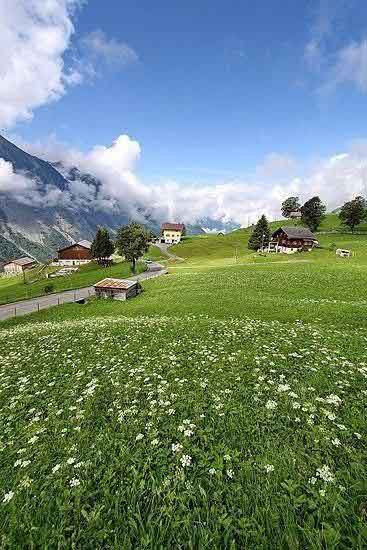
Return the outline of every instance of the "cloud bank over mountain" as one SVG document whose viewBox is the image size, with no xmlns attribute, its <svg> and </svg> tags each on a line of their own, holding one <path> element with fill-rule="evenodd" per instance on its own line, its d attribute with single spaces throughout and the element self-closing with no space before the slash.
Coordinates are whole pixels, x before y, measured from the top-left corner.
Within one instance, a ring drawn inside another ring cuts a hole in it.
<svg viewBox="0 0 367 550">
<path fill-rule="evenodd" d="M 347 152 L 312 162 L 306 167 L 290 156 L 274 153 L 268 155 L 260 166 L 255 167 L 253 173 L 242 179 L 197 185 L 188 185 L 172 180 L 153 182 L 143 182 L 137 174 L 138 164 L 142 151 L 140 144 L 126 135 L 121 135 L 109 146 L 99 145 L 86 152 L 77 151 L 51 139 L 44 143 L 27 144 L 18 141 L 19 145 L 33 154 L 52 162 L 61 162 L 64 175 L 75 166 L 82 173 L 90 174 L 100 182 L 98 189 L 79 179 L 74 180 L 58 199 L 71 208 L 81 203 L 100 210 L 118 210 L 122 205 L 132 218 L 143 219 L 147 215 L 157 220 L 181 220 L 187 223 L 193 223 L 205 217 L 223 221 L 232 220 L 242 225 L 253 223 L 263 212 L 271 219 L 279 218 L 281 202 L 289 195 L 299 195 L 302 201 L 318 194 L 330 210 L 358 194 L 367 194 L 367 144 L 360 142 L 352 145 Z M 38 202 L 34 181 L 30 180 L 28 190 L 23 177 L 15 186 L 8 184 L 7 191 L 16 195 L 20 193 L 24 200 L 31 196 Z M 46 192 L 46 200 L 52 200 L 59 194 L 50 187 Z M 5 166 L 9 174 L 11 167 Z"/>
</svg>

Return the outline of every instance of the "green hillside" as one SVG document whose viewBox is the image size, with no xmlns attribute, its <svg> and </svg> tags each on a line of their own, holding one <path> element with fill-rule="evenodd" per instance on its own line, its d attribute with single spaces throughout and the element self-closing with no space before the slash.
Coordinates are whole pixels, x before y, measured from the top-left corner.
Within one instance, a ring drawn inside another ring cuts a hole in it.
<svg viewBox="0 0 367 550">
<path fill-rule="evenodd" d="M 92 285 L 99 280 L 105 277 L 127 277 L 131 276 L 131 268 L 129 262 L 115 262 L 112 266 L 105 268 L 100 266 L 94 262 L 80 267 L 77 271 L 66 276 L 60 276 L 46 279 L 46 272 L 52 273 L 61 268 L 50 267 L 41 272 L 41 276 L 37 277 L 38 268 L 26 272 L 26 283 L 24 285 L 23 276 L 9 277 L 0 278 L 0 305 L 43 295 L 46 293 L 45 287 L 52 285 L 51 292 L 59 292 L 65 290 L 70 290 L 84 287 Z M 137 269 L 139 273 L 145 270 L 145 263 L 138 263 Z"/>
<path fill-rule="evenodd" d="M 367 233 L 352 235 L 336 224 L 337 218 L 328 216 L 318 235 L 320 249 L 292 255 L 260 255 L 247 249 L 249 230 L 239 230 L 219 238 L 211 235 L 188 237 L 173 249 L 184 261 L 167 262 L 169 274 L 143 283 L 144 293 L 126 303 L 92 299 L 87 305 L 68 304 L 0 324 L 0 398 L 1 467 L 0 471 L 2 543 L 7 548 L 204 548 L 318 549 L 336 548 L 361 549 L 367 547 L 366 500 L 367 484 L 365 401 L 367 394 L 366 344 L 367 338 Z M 353 258 L 338 258 L 334 246 L 352 248 Z"/>
</svg>

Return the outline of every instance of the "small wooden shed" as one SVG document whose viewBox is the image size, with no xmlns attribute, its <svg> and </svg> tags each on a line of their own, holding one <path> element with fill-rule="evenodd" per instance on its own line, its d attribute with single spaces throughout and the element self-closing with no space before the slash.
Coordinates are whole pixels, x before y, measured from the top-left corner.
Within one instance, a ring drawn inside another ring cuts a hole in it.
<svg viewBox="0 0 367 550">
<path fill-rule="evenodd" d="M 136 296 L 142 292 L 142 288 L 139 282 L 134 280 L 128 279 L 110 278 L 106 278 L 94 284 L 95 293 L 96 297 L 101 298 L 111 298 L 124 301 L 125 300 Z"/>
<path fill-rule="evenodd" d="M 23 272 L 28 269 L 35 267 L 37 263 L 33 258 L 27 257 L 21 257 L 23 258 L 16 259 L 4 265 L 4 272 L 9 275 L 19 274 Z"/>
</svg>

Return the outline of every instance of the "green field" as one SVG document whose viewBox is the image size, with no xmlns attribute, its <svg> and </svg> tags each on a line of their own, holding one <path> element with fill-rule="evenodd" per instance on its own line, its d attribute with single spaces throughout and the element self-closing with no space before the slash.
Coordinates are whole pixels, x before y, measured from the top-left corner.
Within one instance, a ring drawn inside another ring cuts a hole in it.
<svg viewBox="0 0 367 550">
<path fill-rule="evenodd" d="M 52 292 L 56 292 L 89 286 L 101 279 L 105 277 L 127 277 L 131 276 L 131 268 L 129 263 L 120 261 L 115 263 L 110 267 L 104 268 L 93 262 L 79 268 L 78 271 L 66 276 L 62 276 L 46 279 L 44 272 L 42 278 L 37 279 L 37 270 L 31 270 L 26 273 L 26 283 L 25 285 L 22 276 L 7 278 L 0 278 L 0 304 L 8 303 L 44 295 L 46 285 L 52 285 Z M 137 272 L 142 272 L 145 268 L 144 263 L 138 263 L 137 268 Z M 52 273 L 61 268 L 48 268 L 47 271 Z"/>
<path fill-rule="evenodd" d="M 144 283 L 144 294 L 125 303 L 93 300 L 85 305 L 70 304 L 2 323 L 0 333 L 0 468 L 2 544 L 3 548 L 159 548 L 364 549 L 367 545 L 367 459 L 366 430 L 367 368 L 366 353 L 367 331 L 367 234 L 348 234 L 328 219 L 319 238 L 322 249 L 290 256 L 282 255 L 260 256 L 247 249 L 248 230 L 240 230 L 224 237 L 204 236 L 187 238 L 173 250 L 186 261 L 169 263 L 169 274 Z M 355 256 L 346 260 L 335 256 L 335 246 L 352 249 Z"/>
</svg>

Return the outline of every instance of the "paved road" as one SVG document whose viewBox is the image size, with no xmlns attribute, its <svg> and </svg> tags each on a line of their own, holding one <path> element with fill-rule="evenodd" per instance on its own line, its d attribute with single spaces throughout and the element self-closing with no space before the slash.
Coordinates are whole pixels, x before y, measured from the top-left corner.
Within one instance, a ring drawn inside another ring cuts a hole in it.
<svg viewBox="0 0 367 550">
<path fill-rule="evenodd" d="M 84 288 L 57 293 L 17 302 L 0 306 L 0 321 L 38 311 L 66 303 L 71 303 L 94 295 L 94 286 L 84 287 Z M 132 277 L 132 279 L 141 281 L 159 276 L 168 272 L 161 264 L 153 263 L 148 266 L 148 271 Z"/>
<path fill-rule="evenodd" d="M 183 261 L 184 259 L 176 255 L 169 250 L 169 247 L 172 245 L 168 245 L 164 243 L 157 242 L 153 244 L 162 251 L 168 258 L 178 260 Z"/>
</svg>

